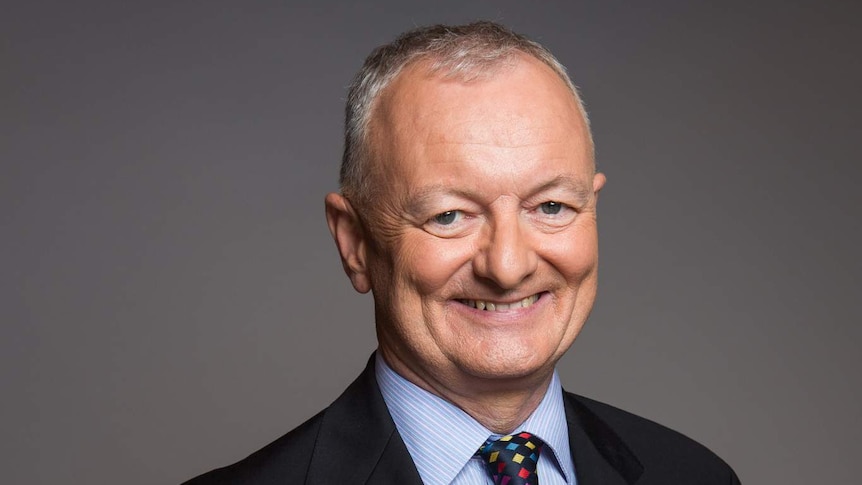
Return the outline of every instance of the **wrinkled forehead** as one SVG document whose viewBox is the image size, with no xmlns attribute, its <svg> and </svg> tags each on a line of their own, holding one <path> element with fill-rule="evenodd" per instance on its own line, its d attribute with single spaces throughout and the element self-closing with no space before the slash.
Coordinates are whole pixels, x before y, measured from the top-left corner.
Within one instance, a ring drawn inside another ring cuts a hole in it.
<svg viewBox="0 0 862 485">
<path fill-rule="evenodd" d="M 592 149 L 586 122 L 581 113 L 578 101 L 565 81 L 541 61 L 525 54 L 519 54 L 489 65 L 483 70 L 464 75 L 441 68 L 429 60 L 420 61 L 406 67 L 379 95 L 373 110 L 368 129 L 371 169 L 374 174 L 386 173 L 412 161 L 398 157 L 423 144 L 468 143 L 494 143 L 504 145 L 540 142 L 544 139 L 565 139 L 583 150 L 592 172 Z"/>
</svg>

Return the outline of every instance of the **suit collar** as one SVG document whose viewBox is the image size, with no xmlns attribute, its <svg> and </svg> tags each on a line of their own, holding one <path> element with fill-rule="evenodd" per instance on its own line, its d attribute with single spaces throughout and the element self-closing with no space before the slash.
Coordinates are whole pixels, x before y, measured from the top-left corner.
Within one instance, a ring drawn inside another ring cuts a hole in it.
<svg viewBox="0 0 862 485">
<path fill-rule="evenodd" d="M 422 485 L 421 479 L 389 413 L 375 378 L 373 354 L 365 370 L 326 411 L 323 417 L 309 467 L 306 485 L 328 485 L 334 483 L 364 483 L 370 485 L 382 485 L 396 483 L 406 485 Z M 573 394 L 565 393 L 564 398 L 570 445 L 575 466 L 578 485 L 633 485 L 644 471 L 641 463 L 616 433 Z"/>
<path fill-rule="evenodd" d="M 374 375 L 374 357 L 373 354 L 365 370 L 324 413 L 312 456 L 306 485 L 327 485 L 335 483 L 349 483 L 422 485 L 421 480 L 406 448 L 398 433 L 385 405 Z"/>
<path fill-rule="evenodd" d="M 578 485 L 631 485 L 637 482 L 643 472 L 643 466 L 634 454 L 608 425 L 582 403 L 576 395 L 565 393 L 566 414 L 569 427 L 569 438 L 578 481 Z"/>
</svg>

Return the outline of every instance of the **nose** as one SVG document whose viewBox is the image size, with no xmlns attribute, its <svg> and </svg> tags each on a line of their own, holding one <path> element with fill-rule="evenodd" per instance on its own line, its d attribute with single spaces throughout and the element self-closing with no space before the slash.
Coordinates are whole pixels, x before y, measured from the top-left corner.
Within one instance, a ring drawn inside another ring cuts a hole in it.
<svg viewBox="0 0 862 485">
<path fill-rule="evenodd" d="M 477 276 L 494 281 L 501 289 L 508 290 L 513 289 L 536 271 L 538 263 L 538 257 L 529 236 L 522 226 L 523 222 L 516 217 L 509 220 L 502 221 L 486 226 L 485 233 L 479 249 L 474 259 L 474 271 Z"/>
</svg>

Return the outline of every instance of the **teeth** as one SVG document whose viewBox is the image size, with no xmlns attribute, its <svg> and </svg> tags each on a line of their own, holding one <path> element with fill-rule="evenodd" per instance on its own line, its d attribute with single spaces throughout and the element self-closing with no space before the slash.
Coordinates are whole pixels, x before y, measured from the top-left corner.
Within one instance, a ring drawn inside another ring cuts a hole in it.
<svg viewBox="0 0 862 485">
<path fill-rule="evenodd" d="M 508 304 L 500 303 L 496 303 L 478 300 L 462 300 L 463 303 L 476 309 L 488 311 L 506 311 L 511 309 L 526 308 L 534 304 L 539 299 L 539 295 L 535 294 L 513 303 Z"/>
</svg>

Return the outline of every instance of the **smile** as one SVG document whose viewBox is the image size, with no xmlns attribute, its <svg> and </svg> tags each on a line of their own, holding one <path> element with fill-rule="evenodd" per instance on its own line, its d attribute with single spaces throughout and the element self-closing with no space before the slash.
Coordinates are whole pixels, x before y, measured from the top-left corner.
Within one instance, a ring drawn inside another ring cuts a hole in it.
<svg viewBox="0 0 862 485">
<path fill-rule="evenodd" d="M 490 311 L 496 311 L 498 312 L 521 308 L 526 308 L 533 305 L 539 298 L 540 294 L 536 294 L 511 303 L 506 303 L 478 300 L 460 299 L 459 302 L 466 305 L 479 310 Z"/>
</svg>

